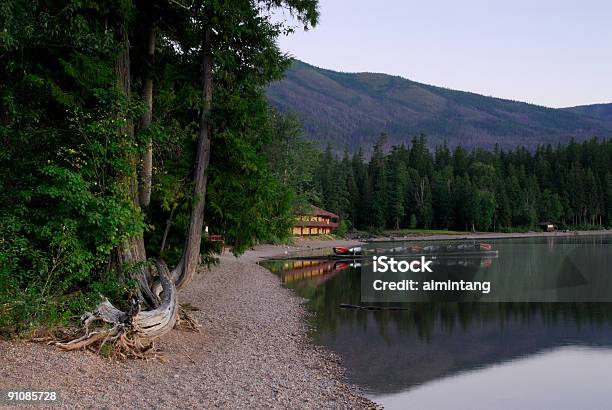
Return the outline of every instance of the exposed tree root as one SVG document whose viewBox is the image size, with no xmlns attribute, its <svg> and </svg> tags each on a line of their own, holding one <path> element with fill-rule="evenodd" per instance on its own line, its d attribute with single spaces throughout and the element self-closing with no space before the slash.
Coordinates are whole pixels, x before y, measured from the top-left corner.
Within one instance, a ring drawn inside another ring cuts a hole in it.
<svg viewBox="0 0 612 410">
<path fill-rule="evenodd" d="M 176 325 L 177 328 L 184 329 L 196 332 L 199 332 L 202 326 L 194 316 L 189 313 L 191 311 L 196 311 L 200 309 L 194 307 L 189 304 L 185 304 L 180 306 L 178 319 Z"/>
<path fill-rule="evenodd" d="M 120 324 L 109 329 L 89 333 L 79 338 L 65 342 L 50 342 L 63 350 L 68 351 L 72 350 L 85 349 L 89 350 L 97 354 L 107 355 L 116 359 L 144 359 L 142 360 L 157 358 L 158 354 L 155 348 L 153 341 L 140 338 L 132 331 L 130 331 Z"/>
<path fill-rule="evenodd" d="M 170 330 L 176 325 L 179 309 L 176 287 L 170 277 L 168 269 L 163 261 L 157 261 L 156 265 L 162 290 L 162 299 L 160 304 L 152 310 L 141 310 L 138 301 L 133 300 L 129 309 L 125 312 L 113 306 L 108 300 L 104 300 L 93 312 L 88 312 L 81 317 L 81 321 L 84 331 L 84 335 L 64 342 L 53 341 L 49 342 L 64 350 L 90 349 L 100 354 L 106 346 L 110 346 L 110 355 L 117 358 L 135 358 L 144 359 L 151 358 L 151 353 L 154 353 L 153 340 Z M 103 324 L 90 331 L 90 327 L 98 321 Z M 109 328 L 104 324 L 111 324 Z"/>
</svg>

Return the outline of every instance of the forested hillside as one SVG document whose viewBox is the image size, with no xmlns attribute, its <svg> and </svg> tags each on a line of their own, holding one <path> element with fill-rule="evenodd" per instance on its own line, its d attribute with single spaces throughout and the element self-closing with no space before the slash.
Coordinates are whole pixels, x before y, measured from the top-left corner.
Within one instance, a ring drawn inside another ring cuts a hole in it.
<svg viewBox="0 0 612 410">
<path fill-rule="evenodd" d="M 473 93 L 447 89 L 419 83 L 395 76 L 373 73 L 344 73 L 318 68 L 295 59 L 284 80 L 271 84 L 267 91 L 269 101 L 282 112 L 295 111 L 303 122 L 307 138 L 321 142 L 322 149 L 329 141 L 337 153 L 347 148 L 352 151 L 360 147 L 368 151 L 382 131 L 388 135 L 386 149 L 395 144 L 408 143 L 413 136 L 422 133 L 426 134 L 431 147 L 446 141 L 451 146 L 491 148 L 497 143 L 503 148 L 514 148 L 522 145 L 532 150 L 539 144 L 568 142 L 571 137 L 581 140 L 596 137 L 612 137 L 612 124 L 609 117 L 585 116 L 582 110 L 562 110 L 484 96 Z"/>
<path fill-rule="evenodd" d="M 300 164 L 301 180 L 297 178 L 294 189 L 311 202 L 340 215 L 347 229 L 372 230 L 416 228 L 488 231 L 505 231 L 535 229 L 540 221 L 550 221 L 562 228 L 593 229 L 612 225 L 612 142 L 593 139 L 579 143 L 570 140 L 569 144 L 538 146 L 533 153 L 523 147 L 511 150 L 466 150 L 460 146 L 453 149 L 440 145 L 429 151 L 426 136 L 414 137 L 408 145 L 393 146 L 387 154 L 383 149 L 387 139 L 383 134 L 373 146 L 371 159 L 366 159 L 361 150 L 338 156 L 330 147 L 314 156 L 312 144 L 293 141 L 293 161 Z M 298 157 L 298 152 L 308 152 L 306 156 Z"/>
<path fill-rule="evenodd" d="M 592 117 L 607 121 L 612 121 L 612 104 L 592 104 L 590 105 L 586 105 L 564 108 L 564 110 L 575 113 Z"/>
</svg>

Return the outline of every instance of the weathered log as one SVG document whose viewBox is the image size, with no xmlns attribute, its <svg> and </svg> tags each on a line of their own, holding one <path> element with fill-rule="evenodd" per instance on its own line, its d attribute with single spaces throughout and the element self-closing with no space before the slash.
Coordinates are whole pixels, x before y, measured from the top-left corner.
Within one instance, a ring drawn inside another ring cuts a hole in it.
<svg viewBox="0 0 612 410">
<path fill-rule="evenodd" d="M 128 356 L 141 357 L 144 351 L 149 350 L 151 345 L 144 344 L 143 341 L 150 341 L 162 335 L 173 328 L 176 322 L 179 308 L 177 290 L 170 276 L 167 266 L 163 261 L 159 260 L 156 265 L 162 290 L 162 302 L 153 310 L 139 310 L 138 303 L 126 313 L 111 304 L 108 300 L 104 300 L 93 312 L 84 314 L 81 319 L 86 334 L 76 339 L 65 342 L 53 343 L 63 350 L 74 350 L 86 348 L 98 344 L 98 351 L 105 343 L 115 343 L 118 354 L 123 357 Z M 89 330 L 90 326 L 96 321 L 112 324 L 111 328 L 99 328 L 93 331 Z"/>
<path fill-rule="evenodd" d="M 167 265 L 159 259 L 156 264 L 162 289 L 162 302 L 156 309 L 140 312 L 133 318 L 133 326 L 138 336 L 148 338 L 158 337 L 173 328 L 177 318 L 178 306 L 178 299 L 177 290 L 170 276 Z"/>
</svg>

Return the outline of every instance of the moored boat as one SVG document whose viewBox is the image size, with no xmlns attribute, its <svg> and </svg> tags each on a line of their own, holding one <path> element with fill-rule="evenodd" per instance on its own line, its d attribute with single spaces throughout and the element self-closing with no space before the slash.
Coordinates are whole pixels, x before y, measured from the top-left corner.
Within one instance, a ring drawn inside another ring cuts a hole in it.
<svg viewBox="0 0 612 410">
<path fill-rule="evenodd" d="M 482 250 L 488 251 L 492 250 L 492 245 L 487 243 L 479 243 L 479 247 L 481 251 Z"/>
<path fill-rule="evenodd" d="M 341 256 L 347 256 L 360 255 L 364 252 L 363 251 L 362 247 L 353 247 L 349 248 L 343 247 L 334 247 L 333 250 L 336 255 Z"/>
</svg>

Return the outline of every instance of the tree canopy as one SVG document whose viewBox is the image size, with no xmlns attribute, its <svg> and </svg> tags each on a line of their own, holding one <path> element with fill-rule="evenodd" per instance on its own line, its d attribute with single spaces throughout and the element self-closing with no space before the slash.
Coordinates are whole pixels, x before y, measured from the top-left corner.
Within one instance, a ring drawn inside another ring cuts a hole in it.
<svg viewBox="0 0 612 410">
<path fill-rule="evenodd" d="M 62 320 L 94 304 L 100 292 L 125 309 L 132 294 L 139 295 L 139 309 L 154 309 L 162 303 L 153 290 L 158 279 L 162 278 L 165 262 L 176 267 L 167 273 L 178 288 L 187 284 L 194 270 L 194 255 L 209 254 L 216 249 L 202 234 L 206 225 L 210 233 L 221 234 L 237 254 L 259 241 L 279 241 L 288 236 L 295 196 L 272 169 L 266 148 L 275 134 L 276 122 L 267 104 L 263 88 L 271 81 L 281 78 L 290 61 L 276 46 L 276 38 L 295 30 L 294 24 L 274 17 L 276 8 L 287 10 L 305 29 L 315 25 L 318 17 L 316 0 L 161 1 L 119 0 L 89 1 L 55 0 L 26 2 L 7 1 L 0 8 L 0 137 L 3 147 L 0 158 L 0 326 L 24 326 L 44 320 Z"/>
</svg>

